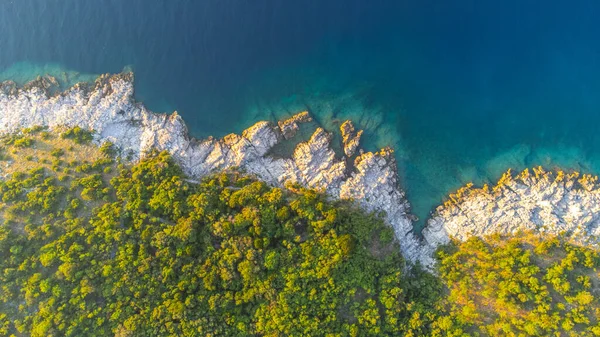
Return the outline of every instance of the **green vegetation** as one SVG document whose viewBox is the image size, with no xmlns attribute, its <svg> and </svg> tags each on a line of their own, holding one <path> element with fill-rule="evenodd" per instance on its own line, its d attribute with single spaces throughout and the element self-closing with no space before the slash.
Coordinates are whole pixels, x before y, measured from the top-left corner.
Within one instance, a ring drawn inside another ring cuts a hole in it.
<svg viewBox="0 0 600 337">
<path fill-rule="evenodd" d="M 62 132 L 61 137 L 65 139 L 69 139 L 73 140 L 76 144 L 86 144 L 92 141 L 93 140 L 93 136 L 92 132 L 80 128 L 80 127 L 76 126 L 67 130 L 63 133 Z"/>
<path fill-rule="evenodd" d="M 416 268 L 406 271 L 391 230 L 377 216 L 362 213 L 345 203 L 331 202 L 318 193 L 293 186 L 294 192 L 276 188 L 235 173 L 215 175 L 198 184 L 187 182 L 180 169 L 166 153 L 156 153 L 132 167 L 120 165 L 108 156 L 108 146 L 97 150 L 95 162 L 84 163 L 69 151 L 59 152 L 48 146 L 44 158 L 61 161 L 54 164 L 27 164 L 27 169 L 14 171 L 0 183 L 1 208 L 0 251 L 0 335 L 63 336 L 243 336 L 247 335 L 342 336 L 424 334 L 432 318 L 428 313 L 436 299 L 430 295 L 438 285 L 434 278 Z M 40 146 L 58 139 L 44 135 L 36 139 Z M 73 144 L 75 153 L 84 145 L 68 138 Z M 407 277 L 409 273 L 422 274 L 419 278 Z"/>
<path fill-rule="evenodd" d="M 21 135 L 15 135 L 10 137 L 6 137 L 3 141 L 5 145 L 12 145 L 17 148 L 23 148 L 30 147 L 33 145 L 34 141 L 32 138 L 25 135 L 19 134 Z"/>
<path fill-rule="evenodd" d="M 485 239 L 473 238 L 440 252 L 440 275 L 448 290 L 447 297 L 444 301 L 447 312 L 445 317 L 439 319 L 437 326 L 456 335 L 515 336 L 600 336 L 600 309 L 599 294 L 600 276 L 597 269 L 600 262 L 598 251 L 573 245 L 559 237 L 542 238 L 529 232 L 512 237 L 495 235 Z"/>
<path fill-rule="evenodd" d="M 59 135 L 33 127 L 0 140 L 0 256 L 0 336 L 450 336 L 599 336 L 599 252 L 571 244 L 558 237 L 542 239 L 528 232 L 511 238 L 498 236 L 452 244 L 440 250 L 437 276 L 404 264 L 392 232 L 377 215 L 361 212 L 349 203 L 329 200 L 319 193 L 296 186 L 277 189 L 236 172 L 216 174 L 197 183 L 189 181 L 167 153 L 152 153 L 138 164 L 122 164 L 111 142 L 98 147 L 91 144 L 91 132 L 71 129 Z"/>
</svg>

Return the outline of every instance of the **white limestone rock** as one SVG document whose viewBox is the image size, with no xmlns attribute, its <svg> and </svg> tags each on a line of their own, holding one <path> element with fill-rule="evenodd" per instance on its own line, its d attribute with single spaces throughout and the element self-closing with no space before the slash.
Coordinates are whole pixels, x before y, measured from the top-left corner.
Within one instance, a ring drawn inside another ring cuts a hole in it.
<svg viewBox="0 0 600 337">
<path fill-rule="evenodd" d="M 402 250 L 404 255 L 414 261 L 420 260 L 425 266 L 431 266 L 433 262 L 429 255 L 421 256 L 421 244 L 413 232 L 413 216 L 408 213 L 410 207 L 403 191 L 399 187 L 397 167 L 391 148 L 385 148 L 376 153 L 368 152 L 359 155 L 355 160 L 355 172 L 341 184 L 339 196 L 343 199 L 354 199 L 366 210 L 374 212 L 383 211 L 385 215 L 386 222 L 392 226 L 396 236 L 401 244 Z"/>
<path fill-rule="evenodd" d="M 569 174 L 561 171 L 547 172 L 540 168 L 535 168 L 532 172 L 525 170 L 521 174 L 514 176 L 509 172 L 505 174 L 496 186 L 491 189 L 487 186 L 477 189 L 469 185 L 450 196 L 450 200 L 438 208 L 423 230 L 425 244 L 423 255 L 431 254 L 440 244 L 448 243 L 453 238 L 463 241 L 472 236 L 483 236 L 495 233 L 508 234 L 524 231 L 533 231 L 555 235 L 564 233 L 577 243 L 598 247 L 600 240 L 600 186 L 597 182 L 597 177 L 575 173 Z"/>
<path fill-rule="evenodd" d="M 340 130 L 342 135 L 342 139 L 344 152 L 347 157 L 352 157 L 356 152 L 359 146 L 361 137 L 363 132 L 363 129 L 356 132 L 353 124 L 349 119 L 340 125 Z"/>
<path fill-rule="evenodd" d="M 293 159 L 298 171 L 298 182 L 304 185 L 314 188 L 320 188 L 331 191 L 336 191 L 342 180 L 345 176 L 345 162 L 340 160 L 336 160 L 334 151 L 330 148 L 331 136 L 321 128 L 318 127 L 308 142 L 300 143 L 296 148 L 293 155 Z"/>
<path fill-rule="evenodd" d="M 278 122 L 278 125 L 284 138 L 287 139 L 294 137 L 299 129 L 299 123 L 306 123 L 312 121 L 312 117 L 309 115 L 308 111 L 303 111 L 285 120 Z"/>
<path fill-rule="evenodd" d="M 389 148 L 376 153 L 360 153 L 352 163 L 347 159 L 337 158 L 331 146 L 331 135 L 321 128 L 317 128 L 309 140 L 299 144 L 288 158 L 274 158 L 268 155 L 271 149 L 285 139 L 292 138 L 299 128 L 298 124 L 312 120 L 306 111 L 276 125 L 269 122 L 258 122 L 239 135 L 232 134 L 220 139 L 209 138 L 202 140 L 191 138 L 184 122 L 178 114 L 154 114 L 134 99 L 133 74 L 125 73 L 116 75 L 102 75 L 92 84 L 78 84 L 62 92 L 58 92 L 56 81 L 50 77 L 41 77 L 20 88 L 14 82 L 8 81 L 0 84 L 0 134 L 17 132 L 22 128 L 40 125 L 52 128 L 78 126 L 95 131 L 96 142 L 110 140 L 122 150 L 132 154 L 134 159 L 139 158 L 151 149 L 168 150 L 190 176 L 198 178 L 216 171 L 237 167 L 273 185 L 282 186 L 288 181 L 323 190 L 333 198 L 353 199 L 366 210 L 385 213 L 385 219 L 394 229 L 403 253 L 409 260 L 420 261 L 427 266 L 433 265 L 432 253 L 437 247 L 453 238 L 464 240 L 473 235 L 485 235 L 497 232 L 508 234 L 523 230 L 532 230 L 554 234 L 565 232 L 579 243 L 597 246 L 600 242 L 600 189 L 595 178 L 559 172 L 545 172 L 537 168 L 531 174 L 527 171 L 517 176 L 505 175 L 497 187 L 476 189 L 469 186 L 452 195 L 447 203 L 438 208 L 423 231 L 424 242 L 420 242 L 413 232 L 409 205 L 399 185 L 393 153 Z M 345 122 L 341 127 L 345 155 L 350 158 L 356 154 L 361 134 L 351 123 Z"/>
<path fill-rule="evenodd" d="M 364 153 L 357 158 L 353 166 L 349 167 L 344 159 L 338 159 L 331 147 L 331 135 L 321 128 L 317 128 L 309 140 L 298 145 L 289 158 L 274 158 L 268 155 L 269 151 L 282 140 L 291 138 L 299 129 L 298 124 L 313 120 L 306 111 L 276 125 L 268 122 L 258 122 L 239 135 L 231 134 L 219 140 L 210 137 L 201 141 L 189 137 L 186 125 L 177 113 L 169 115 L 152 113 L 134 99 L 133 74 L 125 73 L 116 75 L 103 75 L 91 84 L 78 84 L 63 92 L 54 95 L 56 84 L 50 77 L 42 77 L 19 89 L 12 81 L 0 84 L 0 134 L 18 132 L 21 128 L 39 125 L 52 128 L 77 126 L 94 131 L 97 143 L 109 140 L 123 151 L 131 153 L 134 159 L 143 157 L 146 152 L 153 149 L 169 151 L 190 177 L 199 178 L 213 172 L 237 167 L 273 185 L 282 186 L 287 182 L 296 182 L 308 187 L 321 189 L 333 198 L 352 198 L 368 211 L 384 211 L 389 224 L 393 226 L 404 255 L 410 260 L 416 261 L 419 257 L 418 241 L 412 232 L 412 218 L 409 213 L 410 209 L 399 186 L 392 152 L 386 149 L 378 153 Z M 358 147 L 360 132 L 352 137 Z"/>
</svg>

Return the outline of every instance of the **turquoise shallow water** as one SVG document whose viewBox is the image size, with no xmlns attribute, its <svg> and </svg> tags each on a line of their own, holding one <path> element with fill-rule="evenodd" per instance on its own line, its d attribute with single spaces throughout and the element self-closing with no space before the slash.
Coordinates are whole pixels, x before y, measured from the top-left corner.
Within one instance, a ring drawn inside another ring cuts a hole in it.
<svg viewBox="0 0 600 337">
<path fill-rule="evenodd" d="M 501 3 L 486 1 L 348 1 L 334 0 L 291 2 L 260 0 L 250 2 L 230 0 L 212 1 L 107 0 L 102 2 L 25 0 L 0 2 L 0 79 L 13 79 L 22 82 L 43 72 L 63 76 L 65 84 L 92 78 L 86 74 L 118 72 L 128 65 L 136 72 L 136 96 L 156 112 L 179 110 L 196 136 L 219 135 L 239 131 L 258 120 L 283 118 L 306 108 L 328 129 L 335 130 L 341 121 L 350 117 L 366 130 L 365 145 L 370 150 L 391 144 L 397 151 L 399 173 L 415 212 L 422 220 L 449 193 L 470 180 L 479 184 L 497 179 L 507 168 L 521 169 L 533 165 L 574 169 L 600 174 L 600 139 L 598 132 L 600 105 L 600 4 L 593 1 L 566 2 L 506 1 Z"/>
</svg>

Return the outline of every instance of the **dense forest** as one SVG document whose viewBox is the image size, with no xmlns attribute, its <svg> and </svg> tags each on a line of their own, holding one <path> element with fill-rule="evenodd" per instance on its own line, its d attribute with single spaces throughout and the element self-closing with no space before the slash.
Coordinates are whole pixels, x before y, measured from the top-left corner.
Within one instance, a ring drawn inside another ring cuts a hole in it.
<svg viewBox="0 0 600 337">
<path fill-rule="evenodd" d="M 8 336 L 600 336 L 598 251 L 573 245 L 559 237 L 541 238 L 530 232 L 511 237 L 493 236 L 454 243 L 439 250 L 437 267 L 432 273 L 403 260 L 392 230 L 384 224 L 380 214 L 363 213 L 349 201 L 334 201 L 312 190 L 293 185 L 274 188 L 239 172 L 223 172 L 198 181 L 187 178 L 166 151 L 150 153 L 137 163 L 127 164 L 110 142 L 95 146 L 90 132 L 76 128 L 50 132 L 39 127 L 0 139 L 0 335 Z"/>
</svg>

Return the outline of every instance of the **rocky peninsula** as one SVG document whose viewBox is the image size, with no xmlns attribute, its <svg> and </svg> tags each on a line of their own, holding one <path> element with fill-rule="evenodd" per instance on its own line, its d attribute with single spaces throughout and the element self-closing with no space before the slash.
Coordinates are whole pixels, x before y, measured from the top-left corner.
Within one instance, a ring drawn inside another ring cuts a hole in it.
<svg viewBox="0 0 600 337">
<path fill-rule="evenodd" d="M 547 171 L 540 167 L 531 170 L 527 169 L 515 175 L 509 169 L 493 188 L 487 185 L 476 189 L 470 184 L 450 195 L 447 201 L 436 209 L 423 231 L 425 246 L 423 254 L 431 253 L 441 244 L 446 244 L 453 238 L 463 241 L 472 236 L 481 236 L 494 233 L 505 234 L 512 234 L 522 231 L 534 231 L 542 234 L 565 235 L 575 242 L 583 245 L 598 246 L 600 231 L 600 187 L 597 177 L 576 172 L 569 173 L 562 171 Z"/>
<path fill-rule="evenodd" d="M 191 137 L 183 120 L 176 112 L 170 115 L 154 113 L 135 100 L 132 72 L 113 75 L 102 75 L 93 83 L 80 83 L 63 91 L 59 90 L 57 81 L 49 76 L 41 77 L 21 87 L 10 81 L 0 84 L 0 134 L 19 132 L 23 128 L 39 125 L 51 128 L 79 126 L 94 131 L 96 142 L 111 141 L 134 160 L 152 149 L 169 151 L 190 177 L 199 178 L 220 170 L 240 169 L 276 186 L 283 186 L 289 182 L 321 190 L 333 198 L 354 200 L 367 211 L 382 212 L 387 222 L 394 230 L 404 256 L 429 266 L 433 263 L 432 254 L 438 246 L 449 242 L 452 237 L 462 241 L 473 235 L 479 236 L 499 232 L 505 234 L 528 230 L 555 234 L 564 233 L 581 243 L 597 245 L 599 233 L 600 189 L 595 177 L 559 171 L 547 172 L 539 168 L 515 176 L 508 171 L 495 187 L 474 188 L 469 185 L 452 194 L 446 202 L 435 210 L 423 231 L 423 240 L 413 229 L 414 218 L 399 182 L 393 150 L 387 147 L 377 152 L 366 152 L 358 148 L 362 132 L 356 129 L 350 120 L 340 124 L 341 144 L 334 144 L 334 136 L 317 125 L 309 139 L 298 139 L 301 125 L 313 125 L 309 112 L 302 112 L 288 119 L 274 123 L 266 121 L 258 122 L 241 133 L 227 135 L 221 139 L 209 138 L 200 140 Z M 288 153 L 275 155 L 273 150 L 287 142 L 293 145 Z"/>
</svg>

